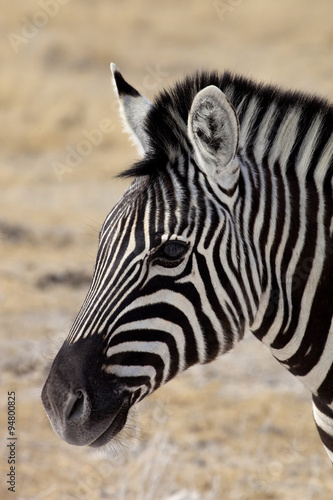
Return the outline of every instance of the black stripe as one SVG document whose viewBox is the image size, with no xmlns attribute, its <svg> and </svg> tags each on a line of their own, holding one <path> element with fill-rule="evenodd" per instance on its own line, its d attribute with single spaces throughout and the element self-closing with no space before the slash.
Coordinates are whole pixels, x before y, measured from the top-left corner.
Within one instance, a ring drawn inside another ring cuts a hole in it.
<svg viewBox="0 0 333 500">
<path fill-rule="evenodd" d="M 187 367 L 193 365 L 199 361 L 197 349 L 196 340 L 190 323 L 185 313 L 174 306 L 167 303 L 163 303 L 149 304 L 149 298 L 147 293 L 147 305 L 142 307 L 131 310 L 122 315 L 115 324 L 112 331 L 116 331 L 117 327 L 124 324 L 146 319 L 160 318 L 178 325 L 184 333 L 185 339 L 185 366 Z M 147 289 L 142 291 L 142 295 L 146 295 Z M 153 285 L 152 291 L 156 289 Z M 158 281 L 161 279 L 157 277 L 156 280 Z"/>
<path fill-rule="evenodd" d="M 234 346 L 235 340 L 232 327 L 223 309 L 221 302 L 217 296 L 212 282 L 210 279 L 209 269 L 204 256 L 196 252 L 195 255 L 200 271 L 200 277 L 204 286 L 207 298 L 209 296 L 209 302 L 216 316 L 220 323 L 223 336 L 225 352 L 229 350 Z M 207 356 L 207 361 L 213 360 L 219 354 L 220 347 L 216 331 L 215 331 L 210 322 L 210 328 L 208 328 L 208 324 L 206 319 L 204 319 L 204 337 L 206 342 Z M 242 318 L 237 318 L 235 324 L 242 325 Z M 227 283 L 223 282 L 223 286 L 225 287 Z"/>
<path fill-rule="evenodd" d="M 164 369 L 164 363 L 162 359 L 159 355 L 152 353 L 143 352 L 135 351 L 130 352 L 118 353 L 111 355 L 108 359 L 108 364 L 112 365 L 131 366 L 151 366 L 155 368 L 156 374 L 154 389 L 160 386 L 162 380 Z"/>
<path fill-rule="evenodd" d="M 144 330 L 128 331 L 122 332 L 111 338 L 108 348 L 112 348 L 113 346 L 121 344 L 125 342 L 139 341 L 144 342 L 161 342 L 166 344 L 169 350 L 170 360 L 170 370 L 166 380 L 169 380 L 175 376 L 179 369 L 179 354 L 176 343 L 175 339 L 171 334 L 164 331 L 157 330 L 153 329 Z"/>
<path fill-rule="evenodd" d="M 331 421 L 333 424 L 333 410 L 326 405 L 319 397 L 315 396 L 313 396 L 313 402 L 320 412 L 327 416 Z M 322 441 L 325 446 L 331 451 L 333 451 L 333 435 L 331 435 L 324 431 L 316 422 L 317 428 Z"/>
</svg>

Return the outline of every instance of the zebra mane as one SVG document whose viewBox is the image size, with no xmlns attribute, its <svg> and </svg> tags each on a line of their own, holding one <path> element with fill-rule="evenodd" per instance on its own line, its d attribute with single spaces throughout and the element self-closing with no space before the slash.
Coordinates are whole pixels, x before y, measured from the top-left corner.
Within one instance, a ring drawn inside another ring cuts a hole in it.
<svg viewBox="0 0 333 500">
<path fill-rule="evenodd" d="M 276 104 L 276 118 L 275 123 L 279 124 L 285 115 L 292 110 L 300 110 L 302 117 L 298 135 L 301 139 L 315 117 L 319 114 L 326 118 L 325 123 L 330 135 L 333 119 L 333 107 L 326 99 L 298 91 L 286 90 L 277 86 L 261 83 L 226 71 L 221 74 L 216 71 L 202 71 L 186 77 L 168 89 L 162 90 L 153 103 L 144 124 L 145 130 L 150 140 L 150 152 L 144 159 L 136 163 L 130 168 L 121 173 L 119 177 L 128 177 L 155 176 L 168 161 L 174 161 L 180 153 L 189 154 L 192 150 L 187 134 L 187 121 L 193 99 L 198 92 L 209 85 L 215 85 L 224 92 L 237 111 L 240 124 L 251 99 L 256 98 L 257 116 L 252 126 L 252 138 L 253 138 L 258 125 L 269 106 Z M 251 133 L 246 147 L 251 148 Z"/>
</svg>

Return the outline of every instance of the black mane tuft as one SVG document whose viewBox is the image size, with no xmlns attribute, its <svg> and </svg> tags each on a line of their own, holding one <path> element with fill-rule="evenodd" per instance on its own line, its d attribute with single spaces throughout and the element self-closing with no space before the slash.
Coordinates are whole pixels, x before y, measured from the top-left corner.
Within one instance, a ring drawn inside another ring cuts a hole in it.
<svg viewBox="0 0 333 500">
<path fill-rule="evenodd" d="M 243 110 L 251 98 L 255 96 L 262 112 L 275 101 L 279 113 L 281 117 L 292 108 L 302 108 L 309 120 L 316 114 L 320 112 L 331 115 L 329 119 L 333 120 L 333 108 L 325 99 L 299 92 L 282 89 L 276 86 L 259 83 L 247 78 L 233 74 L 227 71 L 221 74 L 216 71 L 206 72 L 198 72 L 191 76 L 187 76 L 183 81 L 179 81 L 171 88 L 162 90 L 153 103 L 153 107 L 148 114 L 144 124 L 146 132 L 150 139 L 150 151 L 143 160 L 136 163 L 129 169 L 120 174 L 120 177 L 147 176 L 156 174 L 158 169 L 168 161 L 173 160 L 182 152 L 186 154 L 192 150 L 187 134 L 187 123 L 191 105 L 196 94 L 208 85 L 215 85 L 223 91 L 236 109 L 240 107 L 241 101 Z M 239 115 L 240 125 L 242 118 L 242 110 Z"/>
</svg>

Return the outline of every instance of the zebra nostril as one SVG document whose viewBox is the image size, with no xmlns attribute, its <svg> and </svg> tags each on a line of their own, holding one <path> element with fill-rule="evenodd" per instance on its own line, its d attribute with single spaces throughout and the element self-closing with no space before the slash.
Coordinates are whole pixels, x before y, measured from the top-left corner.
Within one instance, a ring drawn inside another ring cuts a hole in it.
<svg viewBox="0 0 333 500">
<path fill-rule="evenodd" d="M 81 420 L 85 418 L 87 413 L 87 403 L 86 399 L 85 394 L 82 390 L 77 390 L 70 398 L 67 404 L 66 415 L 68 421 L 76 421 Z"/>
</svg>

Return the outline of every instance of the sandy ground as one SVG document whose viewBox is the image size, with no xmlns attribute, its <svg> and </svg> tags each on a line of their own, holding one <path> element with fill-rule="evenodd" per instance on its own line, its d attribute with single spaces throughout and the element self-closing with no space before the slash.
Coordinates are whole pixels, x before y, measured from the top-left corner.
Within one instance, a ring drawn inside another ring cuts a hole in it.
<svg viewBox="0 0 333 500">
<path fill-rule="evenodd" d="M 333 3 L 329 0 L 295 0 L 276 2 L 272 0 L 174 1 L 49 0 L 1 2 L 1 22 L 0 108 L 1 112 L 0 287 L 0 499 L 40 500 L 95 499 L 130 500 L 243 500 L 252 499 L 331 500 L 333 496 L 333 473 L 312 421 L 310 397 L 300 384 L 281 368 L 257 340 L 248 337 L 234 352 L 207 366 L 194 367 L 138 406 L 122 436 L 104 453 L 68 446 L 53 433 L 40 403 L 40 391 L 50 363 L 75 316 L 86 293 L 94 264 L 98 231 L 105 216 L 127 185 L 113 176 L 131 164 L 137 154 L 121 131 L 109 75 L 109 62 L 114 61 L 132 83 L 150 98 L 186 73 L 201 68 L 229 69 L 264 80 L 333 98 Z M 7 491 L 8 455 L 7 392 L 16 392 L 16 493 Z M 102 130 L 101 140 L 82 153 L 82 141 L 96 129 Z"/>
</svg>

